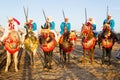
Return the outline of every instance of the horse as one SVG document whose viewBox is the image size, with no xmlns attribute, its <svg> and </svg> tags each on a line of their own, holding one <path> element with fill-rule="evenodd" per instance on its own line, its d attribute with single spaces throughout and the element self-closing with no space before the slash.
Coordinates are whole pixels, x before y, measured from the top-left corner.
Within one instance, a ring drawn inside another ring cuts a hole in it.
<svg viewBox="0 0 120 80">
<path fill-rule="evenodd" d="M 0 24 L 0 39 L 1 39 L 4 33 L 4 29 Z M 0 41 L 0 50 L 4 50 L 4 47 L 2 41 Z"/>
<path fill-rule="evenodd" d="M 73 31 L 70 32 L 70 30 L 69 32 L 65 26 L 64 31 L 64 32 L 62 36 L 60 37 L 59 41 L 59 45 L 60 57 L 60 61 L 64 62 L 65 63 L 66 63 L 68 59 L 68 64 L 70 61 L 70 52 L 74 49 L 74 45 L 76 41 L 77 37 L 76 39 L 76 33 Z"/>
<path fill-rule="evenodd" d="M 24 47 L 25 51 L 29 54 L 30 58 L 30 64 L 34 66 L 35 61 L 34 61 L 37 49 L 37 48 L 39 44 L 38 38 L 36 36 L 33 31 L 29 30 L 31 31 L 27 31 L 29 32 L 25 35 L 25 38 L 23 42 Z"/>
<path fill-rule="evenodd" d="M 94 53 L 96 41 L 96 38 L 94 34 L 92 29 L 92 25 L 85 23 L 87 24 L 84 24 L 82 25 L 81 34 L 80 36 L 82 37 L 82 41 L 81 44 L 82 42 L 83 51 L 83 55 L 82 64 L 85 64 L 86 63 L 85 59 L 86 61 L 86 53 L 88 50 L 88 55 L 89 59 L 91 62 L 91 64 L 94 64 Z"/>
<path fill-rule="evenodd" d="M 20 49 L 20 42 L 21 44 L 20 39 L 18 32 L 14 30 L 11 30 L 6 38 L 5 37 L 3 44 L 4 42 L 4 47 L 6 51 L 7 55 L 7 61 L 5 69 L 5 72 L 8 72 L 8 68 L 9 68 L 11 61 L 11 55 L 13 55 L 15 66 L 15 71 L 18 72 L 18 66 L 17 68 L 18 64 L 18 53 Z"/>
<path fill-rule="evenodd" d="M 116 36 L 115 32 L 111 31 L 110 26 L 109 24 L 104 24 L 102 34 L 101 32 L 98 36 L 98 41 L 99 47 L 102 46 L 102 52 L 103 50 L 102 59 L 101 57 L 102 64 L 105 64 L 105 57 L 106 57 L 110 58 L 108 60 L 110 66 L 111 62 L 111 54 L 112 48 L 115 42 L 118 41 L 117 34 Z"/>
<path fill-rule="evenodd" d="M 44 64 L 45 62 L 44 68 L 51 69 L 52 69 L 51 63 L 52 63 L 53 50 L 54 50 L 56 44 L 55 37 L 54 33 L 50 31 L 50 29 L 49 28 L 45 28 L 41 26 L 41 31 L 39 37 L 40 48 L 43 50 L 44 54 Z"/>
</svg>

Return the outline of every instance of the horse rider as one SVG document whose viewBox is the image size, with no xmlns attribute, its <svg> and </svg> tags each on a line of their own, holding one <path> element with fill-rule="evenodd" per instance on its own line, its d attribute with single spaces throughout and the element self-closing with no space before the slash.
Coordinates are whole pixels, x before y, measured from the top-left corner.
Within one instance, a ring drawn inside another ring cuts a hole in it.
<svg viewBox="0 0 120 80">
<path fill-rule="evenodd" d="M 33 31 L 36 37 L 38 38 L 38 36 L 37 25 L 34 21 L 33 23 L 33 19 L 29 19 L 29 21 L 24 24 L 24 28 L 27 28 L 29 33 L 29 31 Z"/>
<path fill-rule="evenodd" d="M 20 25 L 20 23 L 16 18 L 10 17 L 9 16 L 7 26 L 5 27 L 5 31 L 3 35 L 0 40 L 3 41 L 4 39 L 5 38 L 6 38 L 11 30 L 16 30 L 17 32 Z"/>
<path fill-rule="evenodd" d="M 92 29 L 95 37 L 97 37 L 98 33 L 96 30 L 96 24 L 93 18 L 91 17 L 90 17 L 87 23 L 87 24 L 92 26 Z"/>
<path fill-rule="evenodd" d="M 53 21 L 51 16 L 48 16 L 46 20 L 46 23 L 44 24 L 44 28 L 49 28 L 51 32 L 53 32 L 55 36 L 55 40 L 58 41 L 57 38 L 57 34 L 55 30 L 55 22 Z"/>
<path fill-rule="evenodd" d="M 59 39 L 61 36 L 62 35 L 63 35 L 65 31 L 64 31 L 66 28 L 69 33 L 71 29 L 71 23 L 69 22 L 69 18 L 67 17 L 65 17 L 64 22 L 61 23 L 60 28 L 60 34 Z"/>
<path fill-rule="evenodd" d="M 107 23 L 108 24 L 110 25 L 110 28 L 113 32 L 114 30 L 115 22 L 113 18 L 112 20 L 112 15 L 109 14 L 105 20 L 103 21 L 103 25 Z"/>
</svg>

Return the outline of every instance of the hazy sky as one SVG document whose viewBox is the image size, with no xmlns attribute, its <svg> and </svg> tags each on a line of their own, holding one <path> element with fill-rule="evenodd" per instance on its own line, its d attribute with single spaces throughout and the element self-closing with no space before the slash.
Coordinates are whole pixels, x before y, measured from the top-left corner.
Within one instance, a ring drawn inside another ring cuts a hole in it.
<svg viewBox="0 0 120 80">
<path fill-rule="evenodd" d="M 71 22 L 72 28 L 73 29 L 79 31 L 80 31 L 83 22 L 84 24 L 85 20 L 85 7 L 87 10 L 87 18 L 92 17 L 93 17 L 97 25 L 97 31 L 100 31 L 102 28 L 103 21 L 106 17 L 107 7 L 108 4 L 109 10 L 109 14 L 111 14 L 112 15 L 114 20 L 115 20 L 115 30 L 116 32 L 120 32 L 120 0 L 2 0 L 0 3 L 0 23 L 2 26 L 6 26 L 7 21 L 7 17 L 14 17 L 18 19 L 21 23 L 21 26 L 22 28 L 25 21 L 25 17 L 24 15 L 23 6 L 30 8 L 29 9 L 29 18 L 31 18 L 37 23 L 38 29 L 40 29 L 40 25 L 43 25 L 45 21 L 42 11 L 43 8 L 47 16 L 52 16 L 52 18 L 55 22 L 56 26 L 56 30 L 59 31 L 60 29 L 60 23 L 64 20 L 63 18 L 62 9 L 64 10 L 65 16 L 69 17 L 69 22 Z"/>
</svg>

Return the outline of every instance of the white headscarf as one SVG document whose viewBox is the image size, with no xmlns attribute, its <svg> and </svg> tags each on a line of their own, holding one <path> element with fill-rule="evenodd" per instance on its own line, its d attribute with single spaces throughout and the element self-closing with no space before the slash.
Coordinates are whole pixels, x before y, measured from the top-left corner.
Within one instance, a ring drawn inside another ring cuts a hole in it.
<svg viewBox="0 0 120 80">
<path fill-rule="evenodd" d="M 91 17 L 90 17 L 88 21 L 88 22 L 92 24 L 96 24 L 94 19 Z"/>
</svg>

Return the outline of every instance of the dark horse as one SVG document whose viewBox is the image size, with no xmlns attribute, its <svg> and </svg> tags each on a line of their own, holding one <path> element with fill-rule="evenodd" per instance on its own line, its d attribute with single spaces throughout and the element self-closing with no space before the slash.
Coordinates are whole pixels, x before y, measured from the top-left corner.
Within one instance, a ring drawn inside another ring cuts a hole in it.
<svg viewBox="0 0 120 80">
<path fill-rule="evenodd" d="M 105 57 L 108 57 L 109 58 L 108 62 L 109 60 L 109 66 L 111 63 L 111 54 L 112 48 L 116 40 L 117 41 L 118 40 L 117 36 L 114 32 L 110 30 L 110 25 L 109 24 L 105 24 L 103 27 L 103 29 L 102 33 L 98 35 L 98 40 L 99 48 L 101 44 L 103 53 L 102 58 L 102 64 L 106 63 L 105 62 Z"/>
<path fill-rule="evenodd" d="M 52 69 L 51 62 L 52 64 L 52 59 L 53 51 L 55 47 L 56 43 L 54 33 L 51 32 L 49 28 L 45 28 L 41 26 L 41 32 L 39 38 L 40 46 L 44 53 L 44 61 L 45 63 L 44 68 Z"/>
<path fill-rule="evenodd" d="M 67 31 L 67 28 L 66 27 L 64 28 L 64 34 L 60 37 L 60 39 L 59 39 L 60 60 L 63 61 L 65 64 L 67 59 L 69 63 L 70 62 L 70 53 L 73 50 L 73 47 L 76 40 L 76 35 L 74 31 L 71 31 L 71 32 Z M 69 53 L 67 54 L 67 53 Z M 67 58 L 68 57 L 68 59 Z M 68 56 L 67 56 L 68 55 Z"/>
<path fill-rule="evenodd" d="M 90 58 L 92 65 L 94 62 L 94 53 L 96 41 L 96 39 L 93 32 L 92 27 L 91 25 L 86 23 L 87 24 L 83 24 L 81 31 L 82 42 L 83 50 L 83 56 L 82 63 L 85 64 L 86 56 L 86 51 L 88 51 L 89 56 L 89 60 Z"/>
</svg>

